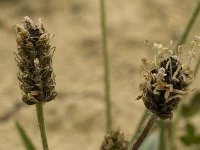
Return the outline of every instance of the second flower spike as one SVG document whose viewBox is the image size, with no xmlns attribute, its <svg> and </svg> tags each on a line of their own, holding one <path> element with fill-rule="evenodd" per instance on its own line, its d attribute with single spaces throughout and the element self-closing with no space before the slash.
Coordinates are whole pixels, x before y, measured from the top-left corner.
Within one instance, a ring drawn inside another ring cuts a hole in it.
<svg viewBox="0 0 200 150">
<path fill-rule="evenodd" d="M 160 44 L 154 43 L 152 48 L 155 52 L 154 58 L 153 62 L 145 58 L 142 60 L 143 66 L 142 68 L 143 76 L 145 80 L 141 85 L 140 83 L 140 89 L 143 93 L 137 99 L 142 98 L 145 105 L 147 109 L 154 113 L 162 119 L 171 119 L 173 116 L 173 111 L 178 105 L 183 96 L 189 93 L 189 89 L 188 88 L 189 84 L 193 81 L 194 77 L 193 72 L 189 65 L 193 56 L 198 54 L 200 45 L 200 41 L 199 37 L 195 37 L 197 38 L 191 42 L 190 49 L 184 50 L 182 46 L 179 46 L 177 56 L 172 48 L 172 41 L 169 47 L 165 47 Z"/>
</svg>

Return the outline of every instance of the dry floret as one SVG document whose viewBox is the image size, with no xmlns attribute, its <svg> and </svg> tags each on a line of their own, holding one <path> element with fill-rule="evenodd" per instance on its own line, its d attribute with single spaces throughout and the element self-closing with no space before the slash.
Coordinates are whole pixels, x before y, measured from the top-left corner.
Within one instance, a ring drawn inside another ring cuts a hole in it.
<svg viewBox="0 0 200 150">
<path fill-rule="evenodd" d="M 155 52 L 154 59 L 153 61 L 149 61 L 148 59 L 144 58 L 142 60 L 143 66 L 142 73 L 144 70 L 143 78 L 144 76 L 145 81 L 140 85 L 140 89 L 143 93 L 136 99 L 140 99 L 142 98 L 147 109 L 154 113 L 156 113 L 160 118 L 164 119 L 173 118 L 173 111 L 178 105 L 178 104 L 184 95 L 188 94 L 189 90 L 188 87 L 193 80 L 194 76 L 193 72 L 189 65 L 194 55 L 198 55 L 200 45 L 200 41 L 199 37 L 195 37 L 197 38 L 191 42 L 191 46 L 189 50 L 184 50 L 182 45 L 178 47 L 178 54 L 175 54 L 175 50 L 172 49 L 172 41 L 169 47 L 165 47 L 161 44 L 154 43 L 152 48 Z"/>
</svg>

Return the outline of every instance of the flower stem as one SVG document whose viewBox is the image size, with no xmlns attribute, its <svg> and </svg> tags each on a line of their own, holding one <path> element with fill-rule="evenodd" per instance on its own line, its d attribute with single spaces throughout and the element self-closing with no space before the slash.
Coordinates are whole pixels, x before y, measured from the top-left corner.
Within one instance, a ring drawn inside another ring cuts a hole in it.
<svg viewBox="0 0 200 150">
<path fill-rule="evenodd" d="M 148 115 L 148 111 L 146 108 L 145 111 L 144 111 L 139 123 L 138 124 L 133 137 L 131 138 L 133 138 L 137 135 L 139 134 L 141 127 L 144 123 L 146 118 Z"/>
<path fill-rule="evenodd" d="M 100 0 L 100 14 L 101 24 L 102 40 L 103 51 L 104 65 L 104 84 L 105 96 L 106 112 L 106 117 L 107 121 L 106 126 L 106 132 L 109 132 L 111 130 L 112 122 L 111 110 L 110 93 L 110 89 L 109 72 L 109 59 L 107 47 L 107 39 L 106 22 L 106 15 L 105 6 L 105 2 L 104 0 Z"/>
<path fill-rule="evenodd" d="M 198 3 L 192 14 L 192 16 L 191 16 L 189 21 L 188 22 L 186 27 L 178 43 L 178 45 L 179 45 L 183 44 L 186 40 L 193 26 L 194 22 L 195 22 L 200 10 L 200 0 L 198 0 Z"/>
<path fill-rule="evenodd" d="M 133 139 L 129 148 L 129 150 L 138 150 L 138 149 L 143 142 L 146 137 L 148 134 L 150 130 L 153 126 L 157 118 L 157 115 L 152 113 L 151 113 L 148 120 L 147 121 L 147 122 L 144 127 L 145 128 L 142 128 L 140 133 L 138 134 L 140 135 L 136 135 L 136 139 Z"/>
<path fill-rule="evenodd" d="M 160 132 L 160 136 L 159 141 L 160 139 L 159 144 L 159 150 L 165 150 L 166 149 L 166 145 L 165 141 L 166 143 L 165 134 L 165 128 L 166 130 L 165 122 L 162 120 L 160 120 L 159 123 Z"/>
<path fill-rule="evenodd" d="M 41 138 L 43 147 L 43 150 L 49 150 L 48 145 L 46 133 L 45 128 L 44 118 L 43 111 L 43 102 L 39 102 L 37 103 L 36 104 L 36 109 L 38 122 L 40 131 Z"/>
<path fill-rule="evenodd" d="M 174 135 L 173 126 L 173 122 L 169 122 L 168 127 L 169 125 L 168 130 L 168 139 L 170 144 L 169 145 L 169 149 L 171 150 L 175 150 L 176 148 L 175 149 L 174 137 L 175 139 Z"/>
</svg>

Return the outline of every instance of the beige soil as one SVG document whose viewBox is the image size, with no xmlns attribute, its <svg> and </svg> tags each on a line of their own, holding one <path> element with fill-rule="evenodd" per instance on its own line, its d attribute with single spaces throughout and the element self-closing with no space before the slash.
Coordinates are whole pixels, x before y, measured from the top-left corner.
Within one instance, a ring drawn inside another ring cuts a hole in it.
<svg viewBox="0 0 200 150">
<path fill-rule="evenodd" d="M 40 140 L 35 114 L 35 107 L 23 104 L 21 100 L 21 92 L 18 86 L 18 81 L 16 77 L 17 69 L 13 53 L 16 49 L 15 36 L 12 30 L 12 26 L 20 22 L 24 16 L 29 16 L 35 19 L 41 17 L 46 28 L 49 32 L 56 35 L 51 44 L 57 47 L 54 57 L 54 69 L 56 76 L 58 96 L 55 100 L 45 105 L 45 112 L 46 122 L 49 140 L 49 145 L 52 150 L 98 150 L 104 135 L 105 129 L 105 109 L 103 95 L 103 76 L 101 40 L 99 16 L 99 0 L 30 0 L 0 0 L 0 68 L 1 72 L 0 81 L 0 117 L 3 117 L 13 110 L 16 104 L 22 104 L 20 108 L 15 113 L 11 113 L 10 117 L 0 122 L 0 150 L 19 150 L 24 149 L 21 141 L 15 127 L 14 121 L 18 120 L 26 130 L 38 149 L 41 149 Z M 135 97 L 139 94 L 138 86 L 142 79 L 139 74 L 140 70 L 140 60 L 144 57 L 152 57 L 152 51 L 147 51 L 143 43 L 144 39 L 147 38 L 152 42 L 164 42 L 166 45 L 171 39 L 175 41 L 179 38 L 189 18 L 196 1 L 176 0 L 167 0 L 163 1 L 159 0 L 109 0 L 107 3 L 107 15 L 110 62 L 110 71 L 111 87 L 113 124 L 115 129 L 120 129 L 125 133 L 127 138 L 131 137 L 142 114 L 144 109 L 142 101 L 134 101 Z M 190 39 L 195 35 L 199 35 L 200 31 L 199 25 L 200 21 L 199 19 L 190 35 Z M 200 86 L 200 83 L 196 82 L 194 87 Z M 198 122 L 199 117 L 196 117 L 196 122 Z"/>
</svg>

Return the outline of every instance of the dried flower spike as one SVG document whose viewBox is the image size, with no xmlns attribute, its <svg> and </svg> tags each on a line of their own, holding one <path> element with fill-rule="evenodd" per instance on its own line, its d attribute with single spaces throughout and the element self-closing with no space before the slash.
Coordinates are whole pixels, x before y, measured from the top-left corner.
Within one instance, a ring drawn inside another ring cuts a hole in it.
<svg viewBox="0 0 200 150">
<path fill-rule="evenodd" d="M 17 64 L 19 68 L 18 78 L 20 82 L 20 87 L 22 91 L 22 99 L 26 104 L 31 105 L 35 104 L 40 101 L 47 102 L 52 100 L 56 98 L 57 93 L 55 90 L 55 78 L 53 73 L 52 62 L 53 53 L 55 49 L 51 47 L 49 43 L 51 35 L 46 32 L 40 18 L 37 23 L 33 22 L 29 17 L 25 17 L 21 24 L 14 26 L 15 31 L 16 35 L 17 49 L 17 53 L 15 53 Z"/>
<path fill-rule="evenodd" d="M 116 131 L 112 131 L 107 135 L 104 137 L 104 141 L 102 143 L 100 150 L 127 150 L 128 148 L 128 141 L 126 141 L 123 133 L 119 133 L 121 132 L 118 130 Z"/>
<path fill-rule="evenodd" d="M 143 66 L 142 68 L 143 76 L 145 80 L 144 83 L 140 84 L 140 89 L 143 93 L 136 99 L 140 99 L 142 98 L 145 105 L 147 109 L 156 114 L 162 119 L 171 119 L 173 116 L 173 111 L 177 106 L 179 102 L 183 97 L 184 95 L 188 94 L 189 90 L 188 89 L 188 85 L 193 81 L 194 77 L 193 72 L 189 66 L 192 58 L 196 55 L 198 55 L 200 44 L 200 38 L 196 36 L 196 39 L 191 42 L 189 50 L 184 50 L 182 45 L 178 47 L 178 54 L 176 55 L 172 49 L 172 41 L 169 47 L 165 47 L 161 44 L 154 43 L 152 48 L 155 52 L 154 61 L 150 61 L 146 58 L 142 59 Z"/>
</svg>

